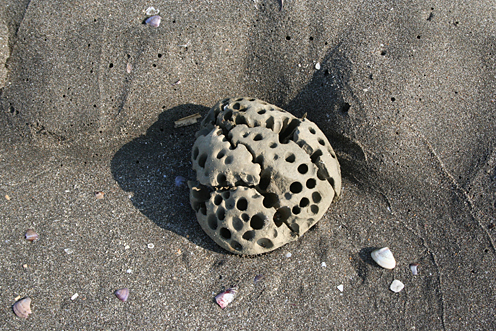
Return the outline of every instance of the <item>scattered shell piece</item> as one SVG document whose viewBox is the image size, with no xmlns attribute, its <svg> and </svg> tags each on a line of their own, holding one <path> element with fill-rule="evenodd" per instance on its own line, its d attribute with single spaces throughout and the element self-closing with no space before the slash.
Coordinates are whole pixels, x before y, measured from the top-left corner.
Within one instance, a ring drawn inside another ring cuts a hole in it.
<svg viewBox="0 0 496 331">
<path fill-rule="evenodd" d="M 103 199 L 104 197 L 104 195 L 105 193 L 101 191 L 95 191 L 94 194 L 96 199 Z"/>
<path fill-rule="evenodd" d="M 27 270 L 28 266 L 27 264 L 23 264 L 22 266 L 25 270 L 26 268 Z"/>
<path fill-rule="evenodd" d="M 181 84 L 181 80 L 180 79 L 171 84 L 173 86 Z"/>
<path fill-rule="evenodd" d="M 394 279 L 390 286 L 390 290 L 396 293 L 400 292 L 404 287 L 404 285 L 401 281 Z"/>
<path fill-rule="evenodd" d="M 29 241 L 37 241 L 39 239 L 39 235 L 33 230 L 32 229 L 28 229 L 25 234 L 25 238 Z"/>
<path fill-rule="evenodd" d="M 155 247 L 153 243 L 149 243 L 147 246 L 149 249 L 153 249 Z"/>
<path fill-rule="evenodd" d="M 73 301 L 79 297 L 79 294 L 78 293 L 74 293 L 76 294 L 72 295 L 70 299 Z"/>
<path fill-rule="evenodd" d="M 322 69 L 321 68 L 320 62 L 317 62 L 315 65 L 315 69 L 318 70 Z"/>
<path fill-rule="evenodd" d="M 174 122 L 174 127 L 176 128 L 191 125 L 196 123 L 199 118 L 200 120 L 201 116 L 199 113 L 195 113 L 197 114 L 190 115 L 186 117 L 180 119 Z"/>
<path fill-rule="evenodd" d="M 5 195 L 6 200 L 10 201 L 12 199 L 8 196 L 10 195 Z"/>
<path fill-rule="evenodd" d="M 380 249 L 374 250 L 371 254 L 372 259 L 380 266 L 386 269 L 392 269 L 396 266 L 396 262 L 392 253 L 388 247 L 385 247 Z"/>
<path fill-rule="evenodd" d="M 129 294 L 129 289 L 127 288 L 123 288 L 116 291 L 115 292 L 116 297 L 120 300 L 124 302 L 126 302 L 128 298 Z"/>
<path fill-rule="evenodd" d="M 326 262 L 322 262 L 321 265 L 321 267 L 325 267 L 323 268 L 327 267 L 327 266 Z"/>
<path fill-rule="evenodd" d="M 133 68 L 133 65 L 131 63 L 127 63 L 126 68 L 127 73 L 131 73 Z"/>
<path fill-rule="evenodd" d="M 73 252 L 74 251 L 70 248 L 67 248 L 63 250 L 68 254 L 72 254 Z"/>
<path fill-rule="evenodd" d="M 411 263 L 410 266 L 409 265 L 411 271 L 413 275 L 417 275 L 418 273 L 418 263 Z"/>
<path fill-rule="evenodd" d="M 290 258 L 292 255 L 292 253 L 288 252 L 285 256 L 285 257 Z"/>
<path fill-rule="evenodd" d="M 126 250 L 130 249 L 130 246 L 129 245 L 125 245 L 124 249 Z"/>
<path fill-rule="evenodd" d="M 175 184 L 178 188 L 179 187 L 185 184 L 186 180 L 185 178 L 181 176 L 177 176 L 175 179 Z"/>
<path fill-rule="evenodd" d="M 344 286 L 345 285 L 341 284 L 337 286 L 337 289 L 341 292 L 345 291 L 344 290 Z"/>
<path fill-rule="evenodd" d="M 161 21 L 161 17 L 157 15 L 155 15 L 146 19 L 145 22 L 146 24 L 151 26 L 154 27 L 159 27 Z"/>
<path fill-rule="evenodd" d="M 176 45 L 179 47 L 183 47 L 186 48 L 190 46 L 191 46 L 191 42 L 188 40 L 189 41 L 185 44 Z"/>
<path fill-rule="evenodd" d="M 131 274 L 133 272 L 132 269 L 128 269 L 127 268 L 126 273 Z"/>
<path fill-rule="evenodd" d="M 265 276 L 261 274 L 260 274 L 256 276 L 255 275 L 254 282 L 255 284 L 259 283 L 261 281 L 265 278 Z"/>
<path fill-rule="evenodd" d="M 234 297 L 237 292 L 238 287 L 234 287 L 228 289 L 223 292 L 222 292 L 215 297 L 215 300 L 219 306 L 223 309 L 230 303 L 233 301 Z"/>
<path fill-rule="evenodd" d="M 16 302 L 15 303 L 12 308 L 14 312 L 19 318 L 23 318 L 27 319 L 28 315 L 32 313 L 30 306 L 32 300 L 28 297 L 25 298 L 20 300 Z"/>
<path fill-rule="evenodd" d="M 152 6 L 146 9 L 145 14 L 148 16 L 158 15 L 160 11 L 161 10 L 156 9 Z"/>
<path fill-rule="evenodd" d="M 279 0 L 280 6 L 280 12 L 283 8 L 284 0 Z"/>
</svg>

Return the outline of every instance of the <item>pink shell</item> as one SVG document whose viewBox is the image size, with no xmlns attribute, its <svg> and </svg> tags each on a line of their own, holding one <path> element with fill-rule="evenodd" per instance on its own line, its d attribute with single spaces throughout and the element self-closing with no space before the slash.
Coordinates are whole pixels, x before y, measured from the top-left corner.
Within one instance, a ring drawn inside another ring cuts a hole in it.
<svg viewBox="0 0 496 331">
<path fill-rule="evenodd" d="M 129 294 L 129 289 L 127 288 L 123 288 L 118 290 L 115 292 L 116 297 L 120 300 L 124 302 L 127 301 Z"/>
<path fill-rule="evenodd" d="M 145 23 L 153 27 L 159 27 L 161 21 L 161 17 L 157 15 L 153 16 L 152 16 L 145 20 Z"/>
<path fill-rule="evenodd" d="M 215 298 L 216 303 L 223 309 L 230 303 L 233 301 L 234 297 L 237 292 L 237 287 L 233 287 L 226 290 L 217 295 Z"/>
<path fill-rule="evenodd" d="M 33 313 L 32 312 L 30 308 L 31 300 L 28 296 L 16 302 L 12 307 L 14 312 L 19 318 L 23 318 L 27 319 L 29 314 Z"/>
<path fill-rule="evenodd" d="M 39 239 L 39 236 L 34 230 L 30 229 L 29 228 L 25 234 L 25 238 L 29 241 L 35 241 Z"/>
</svg>

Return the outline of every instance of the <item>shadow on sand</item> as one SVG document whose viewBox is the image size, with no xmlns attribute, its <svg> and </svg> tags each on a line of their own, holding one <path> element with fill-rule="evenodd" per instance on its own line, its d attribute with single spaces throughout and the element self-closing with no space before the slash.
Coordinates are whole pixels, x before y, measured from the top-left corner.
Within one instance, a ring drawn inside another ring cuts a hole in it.
<svg viewBox="0 0 496 331">
<path fill-rule="evenodd" d="M 196 113 L 205 115 L 210 108 L 192 104 L 184 104 L 165 111 L 160 115 L 158 121 L 148 129 L 146 135 L 137 138 L 126 144 L 117 152 L 112 160 L 111 168 L 113 176 L 123 190 L 133 193 L 132 202 L 141 212 L 159 226 L 187 238 L 203 248 L 217 252 L 227 253 L 214 243 L 203 231 L 196 220 L 196 216 L 189 204 L 189 192 L 186 182 L 178 186 L 175 177 L 180 176 L 188 180 L 194 179 L 195 175 L 191 167 L 191 150 L 199 124 L 181 128 L 173 128 L 174 120 Z M 359 144 L 353 140 L 353 127 L 365 118 L 361 104 L 348 85 L 351 68 L 351 63 L 339 50 L 338 45 L 327 54 L 322 64 L 322 69 L 317 71 L 304 89 L 288 105 L 278 105 L 300 118 L 304 113 L 321 128 L 336 151 L 341 165 L 343 177 L 349 174 L 357 177 L 357 172 L 362 173 L 365 165 L 365 155 Z"/>
</svg>

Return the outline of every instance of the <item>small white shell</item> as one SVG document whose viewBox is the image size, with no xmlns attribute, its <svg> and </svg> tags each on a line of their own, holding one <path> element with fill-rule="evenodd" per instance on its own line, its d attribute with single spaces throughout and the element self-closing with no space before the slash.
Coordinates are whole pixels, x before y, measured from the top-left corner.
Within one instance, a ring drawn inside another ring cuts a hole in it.
<svg viewBox="0 0 496 331">
<path fill-rule="evenodd" d="M 153 7 L 148 7 L 145 12 L 147 16 L 155 15 L 159 14 L 160 10 L 156 9 Z"/>
<path fill-rule="evenodd" d="M 390 290 L 396 293 L 400 292 L 404 287 L 404 285 L 401 281 L 394 279 L 390 286 Z"/>
<path fill-rule="evenodd" d="M 28 297 L 25 298 L 20 300 L 16 302 L 13 306 L 13 310 L 16 315 L 20 318 L 24 318 L 27 319 L 28 315 L 32 313 L 30 306 L 32 300 Z"/>
<path fill-rule="evenodd" d="M 416 263 L 412 263 L 411 265 L 410 263 L 410 267 L 409 265 L 411 271 L 413 275 L 417 275 L 418 273 L 418 264 Z"/>
<path fill-rule="evenodd" d="M 215 298 L 216 303 L 223 309 L 230 303 L 233 301 L 234 297 L 237 292 L 237 287 L 233 287 L 226 290 L 217 295 Z"/>
<path fill-rule="evenodd" d="M 371 254 L 372 259 L 380 266 L 386 269 L 392 269 L 396 266 L 396 262 L 392 253 L 388 247 L 385 247 L 380 249 L 374 250 Z"/>
<path fill-rule="evenodd" d="M 159 27 L 161 21 L 161 17 L 158 15 L 154 15 L 145 20 L 145 23 L 153 27 Z"/>
</svg>

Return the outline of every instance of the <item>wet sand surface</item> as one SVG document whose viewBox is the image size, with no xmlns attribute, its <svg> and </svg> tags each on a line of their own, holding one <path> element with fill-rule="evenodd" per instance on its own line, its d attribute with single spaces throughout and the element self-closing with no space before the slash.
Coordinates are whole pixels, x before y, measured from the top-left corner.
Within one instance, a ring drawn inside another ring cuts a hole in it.
<svg viewBox="0 0 496 331">
<path fill-rule="evenodd" d="M 208 1 L 6 1 L 0 4 L 0 160 L 0 330 L 165 330 L 495 330 L 496 143 L 496 7 L 493 1 L 312 1 L 285 0 L 281 11 L 278 0 Z M 217 246 L 201 229 L 189 204 L 188 187 L 174 183 L 177 175 L 192 180 L 191 150 L 199 124 L 174 129 L 174 121 L 197 112 L 205 116 L 209 108 L 224 97 L 256 97 L 317 123 L 336 151 L 343 175 L 343 193 L 321 220 L 301 238 L 270 253 L 253 257 L 234 256 Z M 388 245 L 398 262 L 394 270 L 382 269 L 370 259 L 371 250 Z M 11 308 L 17 298 L 30 297 L 32 313 L 26 320 L 16 317 Z M 232 286 L 240 288 L 233 302 L 222 310 L 214 301 L 215 295 Z M 160 10 L 161 24 L 155 28 L 144 24 L 150 5 Z M 124 286 L 130 289 L 129 300 L 121 303 L 113 293 Z M 40 233 L 40 240 L 31 243 L 23 237 L 28 228 Z M 388 288 L 396 278 L 406 286 L 397 294 Z M 418 262 L 418 275 L 413 275 L 408 266 Z M 95 191 L 104 191 L 104 199 L 96 199 Z M 265 277 L 255 284 L 257 274 Z"/>
</svg>

